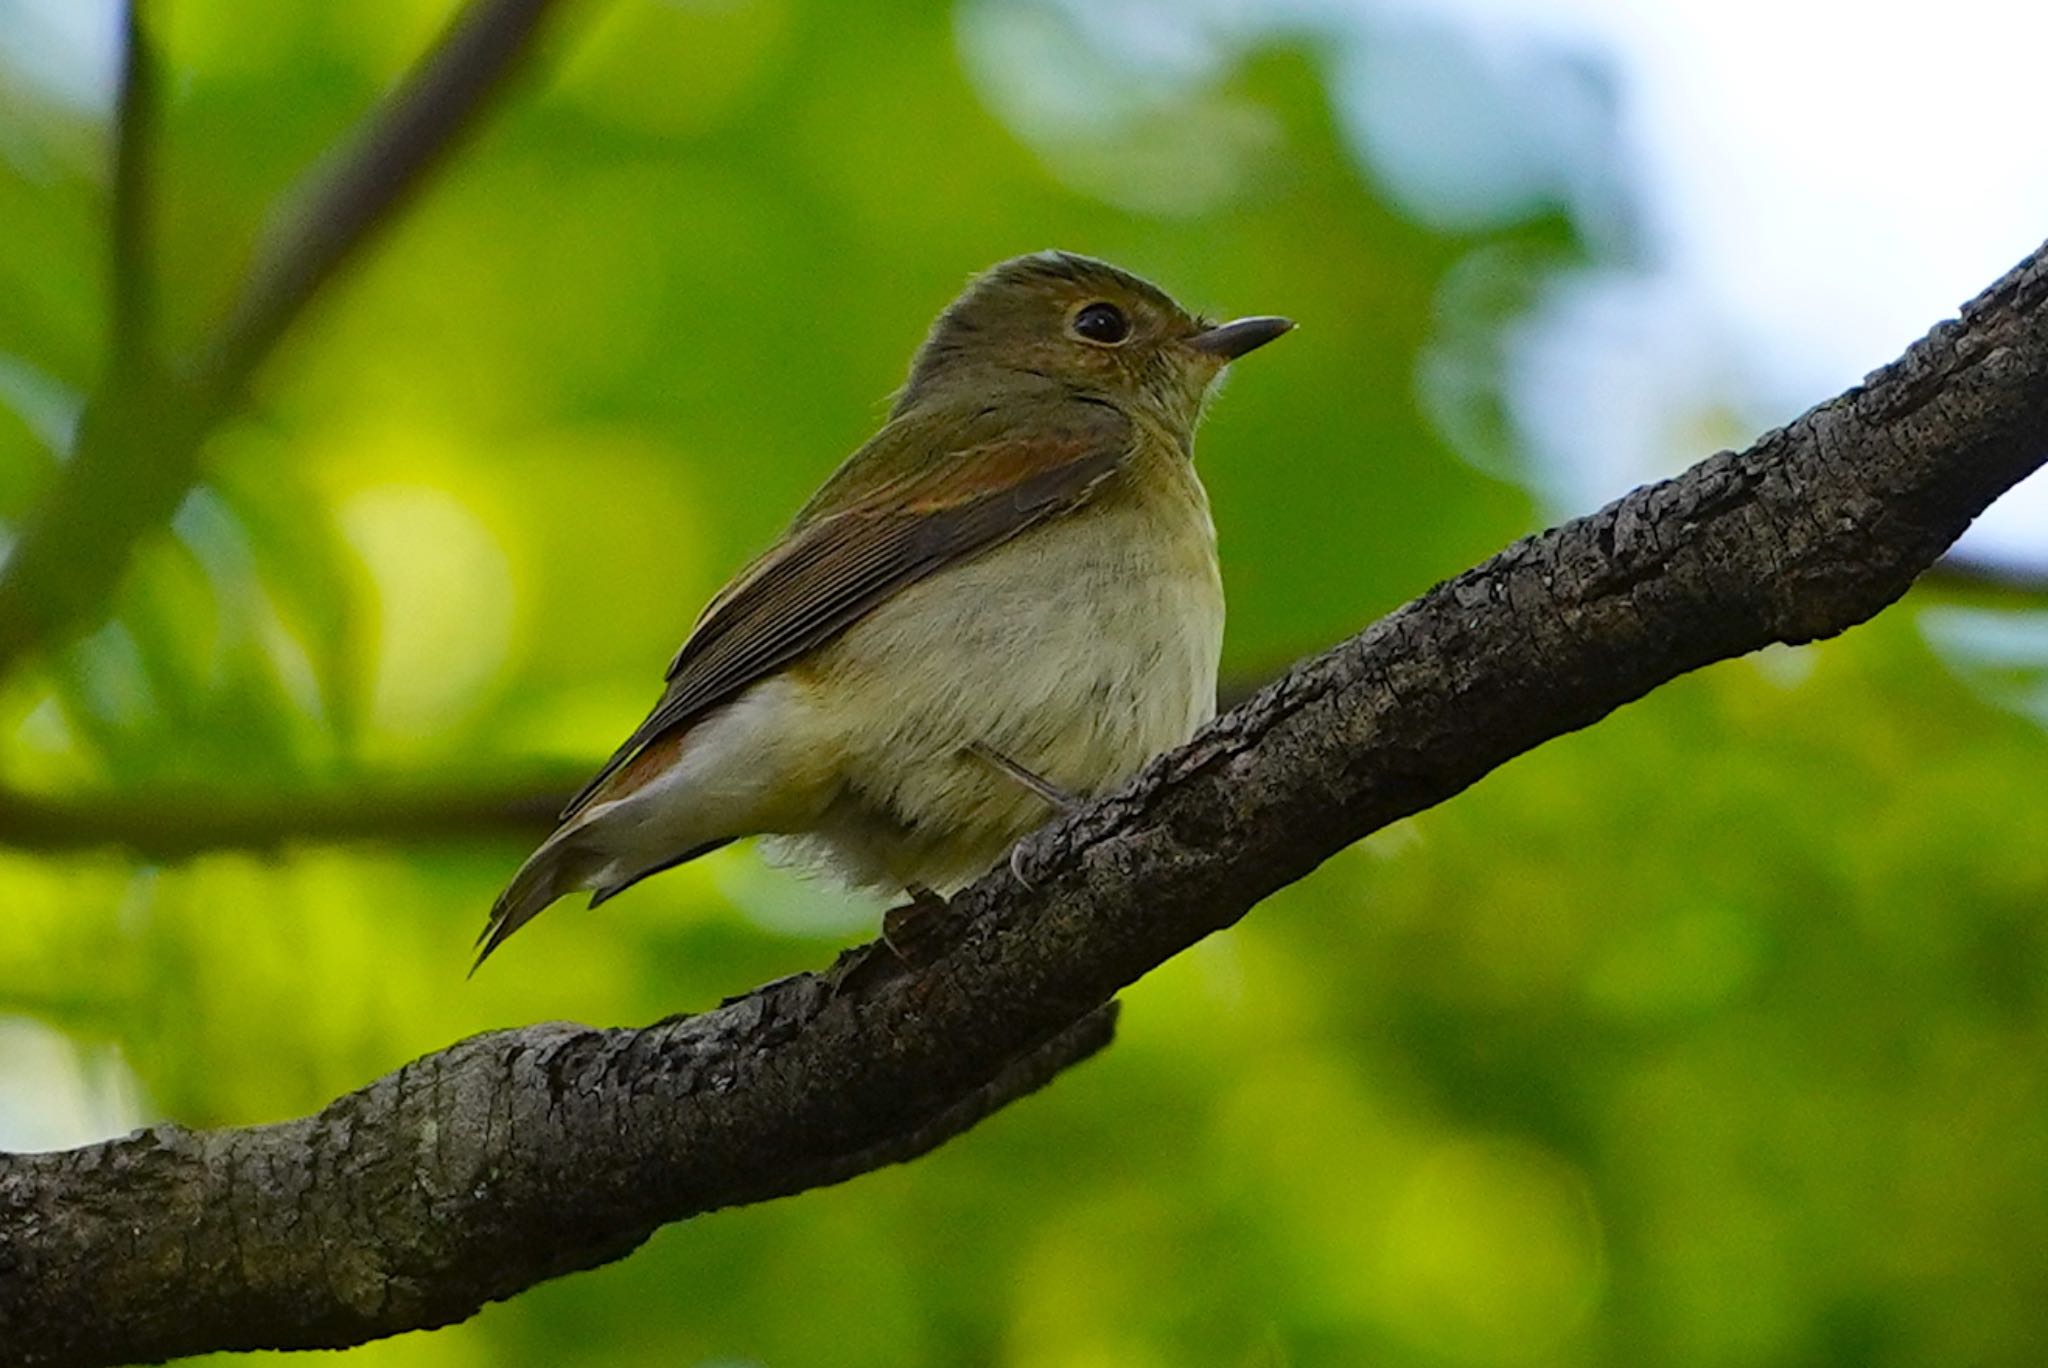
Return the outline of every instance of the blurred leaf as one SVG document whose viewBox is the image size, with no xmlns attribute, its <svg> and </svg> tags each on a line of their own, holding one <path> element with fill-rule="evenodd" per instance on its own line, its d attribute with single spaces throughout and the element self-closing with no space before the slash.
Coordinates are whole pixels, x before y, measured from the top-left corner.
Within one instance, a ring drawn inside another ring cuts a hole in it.
<svg viewBox="0 0 2048 1368">
<path fill-rule="evenodd" d="M 69 452 L 83 403 L 76 392 L 17 357 L 0 355 L 0 409 L 11 414 L 36 438 L 49 456 L 60 456 Z M 32 455 L 24 452 L 22 462 L 34 467 Z"/>
<path fill-rule="evenodd" d="M 350 752 L 361 721 L 363 666 L 360 617 L 353 590 L 362 572 L 342 537 L 330 508 L 289 457 L 265 445 L 255 452 L 227 455 L 216 462 L 208 482 L 232 511 L 247 542 L 265 594 L 275 604 L 285 628 L 305 644 L 319 692 L 322 717 L 342 754 Z"/>
<path fill-rule="evenodd" d="M 0 155 L 0 238 L 8 249 L 0 254 L 0 353 L 21 360 L 68 389 L 80 390 L 96 376 L 94 351 L 101 337 L 102 264 L 100 191 L 69 161 L 47 161 L 28 169 Z M 45 108 L 30 112 L 31 129 L 62 117 Z M 0 154 L 7 151 L 5 135 L 0 135 Z M 5 91 L 5 73 L 0 71 L 0 95 Z"/>
</svg>

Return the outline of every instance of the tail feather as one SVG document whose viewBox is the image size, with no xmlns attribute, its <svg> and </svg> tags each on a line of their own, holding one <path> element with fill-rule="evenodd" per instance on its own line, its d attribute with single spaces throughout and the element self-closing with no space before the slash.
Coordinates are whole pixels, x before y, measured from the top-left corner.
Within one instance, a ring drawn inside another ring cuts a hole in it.
<svg viewBox="0 0 2048 1368">
<path fill-rule="evenodd" d="M 555 833 L 525 862 L 496 901 L 478 941 L 480 948 L 471 975 L 507 938 L 559 898 L 580 888 L 593 889 L 590 906 L 597 906 L 641 880 L 725 846 L 736 838 L 726 837 L 709 841 L 620 875 L 616 860 L 600 848 L 593 833 L 573 824 Z"/>
<path fill-rule="evenodd" d="M 478 942 L 480 948 L 470 975 L 510 936 L 556 900 L 579 887 L 589 887 L 605 863 L 604 855 L 580 841 L 581 830 L 573 825 L 556 832 L 530 856 L 496 900 Z"/>
<path fill-rule="evenodd" d="M 692 847 L 675 856 L 666 858 L 612 881 L 599 883 L 595 886 L 589 906 L 595 908 L 614 896 L 644 879 L 693 860 L 732 843 L 735 837 L 723 837 Z"/>
</svg>

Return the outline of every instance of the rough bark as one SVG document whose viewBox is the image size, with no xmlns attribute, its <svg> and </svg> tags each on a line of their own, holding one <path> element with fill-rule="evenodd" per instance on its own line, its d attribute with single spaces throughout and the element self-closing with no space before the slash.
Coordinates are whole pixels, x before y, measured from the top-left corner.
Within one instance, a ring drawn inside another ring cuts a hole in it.
<svg viewBox="0 0 2048 1368">
<path fill-rule="evenodd" d="M 1453 795 L 1505 760 L 1600 717 L 1685 671 L 1775 642 L 1803 642 L 1859 624 L 1897 597 L 1991 499 L 2039 465 L 2048 446 L 2048 249 L 2043 249 L 1882 372 L 1740 453 L 1723 452 L 1588 516 L 1523 540 L 1274 682 L 1119 791 L 1028 838 L 1014 862 L 953 900 L 913 973 L 878 955 L 772 984 L 707 1014 L 631 1031 L 547 1025 L 477 1037 L 427 1057 L 299 1122 L 208 1134 L 166 1126 L 72 1152 L 7 1159 L 0 1172 L 0 1359 L 21 1364 L 99 1364 L 226 1347 L 339 1345 L 458 1319 L 543 1278 L 619 1257 L 661 1222 L 792 1192 L 920 1152 L 1102 1043 L 1113 993 L 1366 833 Z"/>
</svg>

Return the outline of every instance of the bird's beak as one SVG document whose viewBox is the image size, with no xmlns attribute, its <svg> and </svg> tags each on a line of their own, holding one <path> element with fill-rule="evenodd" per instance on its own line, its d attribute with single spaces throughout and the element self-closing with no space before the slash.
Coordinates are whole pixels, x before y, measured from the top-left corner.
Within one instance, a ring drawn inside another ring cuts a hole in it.
<svg viewBox="0 0 2048 1368">
<path fill-rule="evenodd" d="M 1209 328 L 1188 338 L 1185 344 L 1194 350 L 1227 362 L 1236 359 L 1290 331 L 1295 326 L 1291 319 L 1274 316 L 1256 316 L 1239 319 Z"/>
</svg>

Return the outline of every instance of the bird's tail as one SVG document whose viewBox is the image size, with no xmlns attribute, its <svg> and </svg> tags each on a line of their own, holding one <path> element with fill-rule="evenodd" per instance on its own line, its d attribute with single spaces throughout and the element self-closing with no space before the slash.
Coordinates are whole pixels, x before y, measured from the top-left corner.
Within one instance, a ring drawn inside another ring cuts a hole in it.
<svg viewBox="0 0 2048 1368">
<path fill-rule="evenodd" d="M 559 898 L 576 889 L 593 886 L 607 859 L 586 837 L 583 823 L 573 821 L 550 836 L 524 863 L 495 902 L 486 925 L 479 937 L 479 951 L 471 975 L 503 941 Z"/>
</svg>

